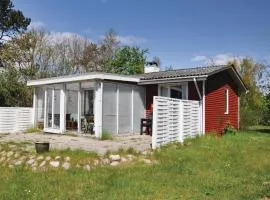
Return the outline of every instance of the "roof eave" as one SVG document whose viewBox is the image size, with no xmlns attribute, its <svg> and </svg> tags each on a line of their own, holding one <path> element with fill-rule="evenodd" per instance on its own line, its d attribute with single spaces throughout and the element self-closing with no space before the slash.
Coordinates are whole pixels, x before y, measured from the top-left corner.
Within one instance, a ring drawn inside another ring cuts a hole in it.
<svg viewBox="0 0 270 200">
<path fill-rule="evenodd" d="M 137 83 L 141 80 L 139 78 L 124 76 L 115 75 L 109 74 L 87 74 L 89 75 L 85 75 L 70 77 L 57 77 L 45 79 L 31 80 L 27 81 L 27 86 L 36 86 L 47 85 L 65 83 L 78 82 L 85 81 L 104 80 L 120 81 L 129 82 L 133 82 Z"/>
</svg>

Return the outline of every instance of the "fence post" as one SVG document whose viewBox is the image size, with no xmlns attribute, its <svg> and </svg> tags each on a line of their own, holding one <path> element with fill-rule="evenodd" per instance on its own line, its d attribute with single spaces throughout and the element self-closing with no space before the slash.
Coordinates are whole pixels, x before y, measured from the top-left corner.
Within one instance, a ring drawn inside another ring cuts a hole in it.
<svg viewBox="0 0 270 200">
<path fill-rule="evenodd" d="M 152 149 L 156 149 L 157 145 L 157 101 L 155 95 L 153 98 L 153 110 L 152 125 Z"/>
<path fill-rule="evenodd" d="M 178 116 L 179 124 L 179 136 L 178 141 L 182 143 L 183 141 L 183 103 L 181 100 L 179 103 L 179 118 Z"/>
</svg>

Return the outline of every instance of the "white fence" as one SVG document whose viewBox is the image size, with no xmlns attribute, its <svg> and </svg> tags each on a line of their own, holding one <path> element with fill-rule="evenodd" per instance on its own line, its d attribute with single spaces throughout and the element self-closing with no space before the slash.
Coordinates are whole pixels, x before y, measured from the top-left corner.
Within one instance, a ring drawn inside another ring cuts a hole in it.
<svg viewBox="0 0 270 200">
<path fill-rule="evenodd" d="M 201 109 L 200 102 L 198 101 L 184 100 L 180 100 L 172 98 L 157 96 L 154 97 L 153 111 L 152 144 L 152 148 L 154 149 L 162 145 L 167 144 L 174 141 L 183 142 L 183 140 L 189 137 L 193 137 L 200 134 L 202 131 L 201 126 Z"/>
<path fill-rule="evenodd" d="M 8 133 L 13 132 L 20 131 L 24 130 L 33 125 L 33 108 L 25 107 L 0 107 L 0 133 Z"/>
</svg>

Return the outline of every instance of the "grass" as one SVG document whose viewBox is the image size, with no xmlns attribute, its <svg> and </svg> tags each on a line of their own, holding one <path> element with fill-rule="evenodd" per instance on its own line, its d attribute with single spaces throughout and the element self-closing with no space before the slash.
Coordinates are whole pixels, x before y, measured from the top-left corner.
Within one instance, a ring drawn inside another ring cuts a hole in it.
<svg viewBox="0 0 270 200">
<path fill-rule="evenodd" d="M 154 152 L 155 159 L 158 159 L 160 164 L 148 166 L 139 163 L 134 165 L 122 165 L 118 167 L 103 167 L 94 169 L 88 172 L 81 169 L 61 170 L 53 170 L 45 172 L 33 172 L 20 168 L 14 169 L 10 169 L 6 167 L 0 167 L 1 172 L 0 177 L 1 182 L 0 187 L 0 199 L 246 199 L 260 199 L 266 196 L 270 196 L 270 134 L 252 131 L 233 135 L 228 135 L 218 138 L 210 136 L 188 140 L 183 145 L 177 144 L 173 144 Z M 75 152 L 62 152 L 62 155 L 68 155 L 72 158 L 88 156 L 83 152 L 79 151 Z"/>
<path fill-rule="evenodd" d="M 113 140 L 113 136 L 109 131 L 105 130 L 103 130 L 102 135 L 100 139 L 103 140 Z"/>
<path fill-rule="evenodd" d="M 34 133 L 41 132 L 41 130 L 37 127 L 30 126 L 32 127 L 28 127 L 25 131 L 25 133 Z"/>
</svg>

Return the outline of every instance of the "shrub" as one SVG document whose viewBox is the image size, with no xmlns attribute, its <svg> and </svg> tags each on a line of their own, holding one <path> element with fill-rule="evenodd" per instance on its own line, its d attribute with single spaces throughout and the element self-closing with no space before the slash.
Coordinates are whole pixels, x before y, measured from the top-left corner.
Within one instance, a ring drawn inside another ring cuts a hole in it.
<svg viewBox="0 0 270 200">
<path fill-rule="evenodd" d="M 237 132 L 237 131 L 230 122 L 227 122 L 224 128 L 223 129 L 222 134 L 231 134 L 235 135 Z"/>
<path fill-rule="evenodd" d="M 112 140 L 113 138 L 112 134 L 108 131 L 107 130 L 103 130 L 101 138 L 101 140 Z"/>
</svg>

